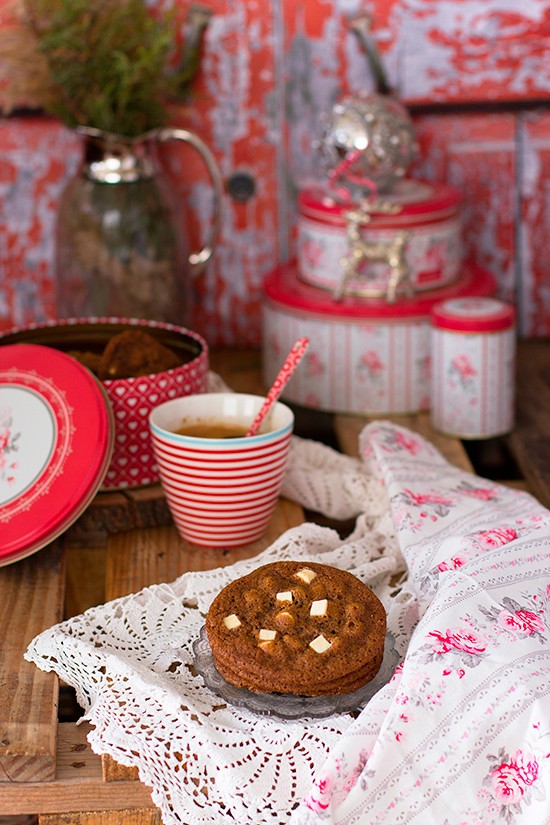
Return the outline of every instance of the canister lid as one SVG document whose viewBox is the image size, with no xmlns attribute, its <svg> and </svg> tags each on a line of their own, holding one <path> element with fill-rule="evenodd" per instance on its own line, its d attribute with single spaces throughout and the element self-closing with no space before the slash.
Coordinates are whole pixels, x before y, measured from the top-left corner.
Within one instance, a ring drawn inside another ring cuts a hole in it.
<svg viewBox="0 0 550 825">
<path fill-rule="evenodd" d="M 515 322 L 515 310 L 513 306 L 497 299 L 486 297 L 460 297 L 437 303 L 433 308 L 431 313 L 433 325 L 438 328 L 466 332 L 491 332 L 507 329 L 513 326 Z"/>
<path fill-rule="evenodd" d="M 335 300 L 330 291 L 322 289 L 302 281 L 299 276 L 297 262 L 293 261 L 278 266 L 267 275 L 264 284 L 265 297 L 272 303 L 305 314 L 350 321 L 360 319 L 382 322 L 393 321 L 398 322 L 415 320 L 421 318 L 429 323 L 431 311 L 435 304 L 441 301 L 466 295 L 485 296 L 493 295 L 495 291 L 495 280 L 493 275 L 473 262 L 464 262 L 459 278 L 449 285 L 431 290 L 427 290 L 413 297 L 400 296 L 392 303 L 383 298 L 364 299 L 357 296 L 346 295 L 340 300 Z"/>
<path fill-rule="evenodd" d="M 380 202 L 389 202 L 398 210 L 392 214 L 374 210 L 370 213 L 370 224 L 380 228 L 421 225 L 427 222 L 440 221 L 457 215 L 462 199 L 460 192 L 454 188 L 443 184 L 435 184 L 413 179 L 404 179 L 397 184 L 391 192 L 380 196 Z M 310 219 L 337 226 L 346 224 L 346 213 L 351 209 L 357 209 L 361 205 L 357 202 L 343 202 L 335 197 L 327 188 L 320 186 L 305 187 L 298 195 L 298 208 L 301 215 Z"/>
<path fill-rule="evenodd" d="M 5 565 L 30 555 L 42 548 L 60 535 L 81 515 L 101 485 L 111 459 L 114 440 L 114 421 L 110 404 L 100 382 L 71 356 L 49 347 L 33 344 L 14 344 L 0 347 L 0 535 L 0 565 Z"/>
</svg>

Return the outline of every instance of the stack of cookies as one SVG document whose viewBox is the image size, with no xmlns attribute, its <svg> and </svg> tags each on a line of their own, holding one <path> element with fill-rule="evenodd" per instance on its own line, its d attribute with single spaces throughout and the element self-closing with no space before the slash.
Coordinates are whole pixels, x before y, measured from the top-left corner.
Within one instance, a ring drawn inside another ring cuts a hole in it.
<svg viewBox="0 0 550 825">
<path fill-rule="evenodd" d="M 206 617 L 206 629 L 216 668 L 230 684 L 256 692 L 310 696 L 333 695 L 353 692 L 373 679 L 382 664 L 386 631 L 386 614 L 383 605 L 367 586 L 349 572 L 314 562 L 281 561 L 265 565 L 226 586 L 213 601 Z"/>
</svg>

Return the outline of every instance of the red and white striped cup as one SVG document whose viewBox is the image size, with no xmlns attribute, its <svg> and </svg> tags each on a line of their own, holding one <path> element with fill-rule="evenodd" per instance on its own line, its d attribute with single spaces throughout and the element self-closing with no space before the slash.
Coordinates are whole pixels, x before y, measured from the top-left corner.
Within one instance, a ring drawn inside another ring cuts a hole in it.
<svg viewBox="0 0 550 825">
<path fill-rule="evenodd" d="M 182 434 L 176 431 L 196 423 L 212 424 L 222 422 L 249 426 L 265 400 L 262 396 L 237 393 L 206 393 L 172 399 L 156 407 L 149 416 L 152 442 L 163 488 L 173 518 L 180 535 L 189 542 L 208 547 L 234 547 L 258 540 L 265 532 L 277 502 L 283 480 L 294 423 L 294 414 L 290 408 L 279 402 L 275 404 L 260 433 L 253 437 L 213 438 Z"/>
</svg>

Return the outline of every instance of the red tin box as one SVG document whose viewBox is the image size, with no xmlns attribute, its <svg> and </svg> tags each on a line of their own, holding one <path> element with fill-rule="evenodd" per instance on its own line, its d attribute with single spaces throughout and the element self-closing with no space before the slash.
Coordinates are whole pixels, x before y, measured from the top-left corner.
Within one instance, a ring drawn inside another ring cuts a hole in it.
<svg viewBox="0 0 550 825">
<path fill-rule="evenodd" d="M 174 325 L 146 320 L 115 318 L 83 318 L 58 320 L 11 330 L 0 335 L 0 345 L 20 343 L 27 343 L 43 345 L 67 352 L 74 350 L 101 351 L 112 336 L 130 327 L 143 328 L 162 343 L 183 356 L 184 364 L 173 369 L 141 377 L 100 381 L 113 412 L 115 432 L 114 447 L 111 460 L 104 478 L 102 489 L 111 490 L 148 485 L 159 481 L 159 471 L 154 457 L 149 429 L 148 416 L 153 407 L 174 397 L 206 391 L 208 375 L 208 348 L 206 342 L 196 333 Z"/>
<path fill-rule="evenodd" d="M 495 290 L 495 280 L 489 272 L 472 263 L 465 263 L 454 283 L 436 290 L 427 291 L 412 299 L 398 298 L 391 304 L 382 298 L 366 301 L 353 295 L 334 302 L 330 293 L 306 283 L 299 277 L 297 262 L 277 267 L 267 276 L 264 287 L 263 326 L 263 381 L 270 386 L 285 356 L 297 339 L 306 335 L 310 340 L 309 349 L 300 368 L 286 387 L 283 398 L 307 407 L 336 412 L 371 414 L 409 413 L 428 409 L 430 404 L 431 342 L 431 309 L 440 300 L 466 296 L 492 296 Z"/>
<path fill-rule="evenodd" d="M 462 265 L 462 246 L 460 209 L 462 197 L 453 187 L 406 179 L 397 184 L 389 195 L 381 196 L 368 207 L 368 211 L 359 203 L 343 202 L 320 187 L 305 189 L 299 194 L 298 211 L 297 265 L 300 278 L 310 284 L 331 291 L 333 295 L 346 294 L 368 298 L 385 297 L 393 301 L 395 294 L 413 295 L 449 285 L 460 277 Z"/>
</svg>

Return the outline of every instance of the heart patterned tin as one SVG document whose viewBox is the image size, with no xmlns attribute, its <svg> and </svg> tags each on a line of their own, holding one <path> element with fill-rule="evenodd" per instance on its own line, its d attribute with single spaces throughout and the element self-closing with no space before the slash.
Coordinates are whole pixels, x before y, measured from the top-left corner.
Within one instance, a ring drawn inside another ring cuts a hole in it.
<svg viewBox="0 0 550 825">
<path fill-rule="evenodd" d="M 78 319 L 63 319 L 9 331 L 0 336 L 0 352 L 3 345 L 21 342 L 40 344 L 67 352 L 82 351 L 96 353 L 101 351 L 113 336 L 125 330 L 138 328 L 146 331 L 162 344 L 181 356 L 182 364 L 174 368 L 138 377 L 109 379 L 101 382 L 107 398 L 112 408 L 115 422 L 115 443 L 111 461 L 102 484 L 102 490 L 115 490 L 149 485 L 159 480 L 159 472 L 152 447 L 147 417 L 154 406 L 178 396 L 206 391 L 208 376 L 208 348 L 206 342 L 195 332 L 170 324 L 138 319 L 110 318 L 82 318 Z"/>
</svg>

